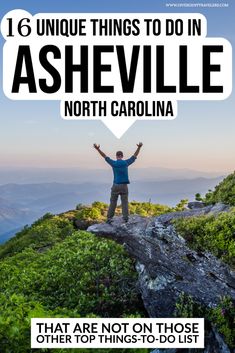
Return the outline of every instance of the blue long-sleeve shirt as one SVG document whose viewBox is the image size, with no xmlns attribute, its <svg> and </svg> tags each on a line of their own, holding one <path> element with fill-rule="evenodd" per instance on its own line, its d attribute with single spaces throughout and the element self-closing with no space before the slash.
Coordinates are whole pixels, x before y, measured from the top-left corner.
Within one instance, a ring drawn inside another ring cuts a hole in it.
<svg viewBox="0 0 235 353">
<path fill-rule="evenodd" d="M 112 160 L 111 158 L 107 157 L 105 157 L 106 162 L 111 166 L 113 170 L 114 180 L 114 184 L 128 184 L 130 183 L 128 175 L 128 166 L 135 162 L 136 158 L 134 155 L 128 159 L 124 160 Z"/>
</svg>

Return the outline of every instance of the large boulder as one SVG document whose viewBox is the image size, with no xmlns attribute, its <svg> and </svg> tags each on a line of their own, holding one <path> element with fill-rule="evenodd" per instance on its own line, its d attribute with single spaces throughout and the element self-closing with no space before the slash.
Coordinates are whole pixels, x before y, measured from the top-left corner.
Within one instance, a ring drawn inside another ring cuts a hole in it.
<svg viewBox="0 0 235 353">
<path fill-rule="evenodd" d="M 199 201 L 192 201 L 194 202 L 189 202 L 187 206 L 188 206 L 189 209 L 201 208 L 205 207 L 205 204 L 203 202 Z"/>
<path fill-rule="evenodd" d="M 218 205 L 177 212 L 168 213 L 157 217 L 150 218 L 138 216 L 131 216 L 128 223 L 124 223 L 121 217 L 116 217 L 111 224 L 102 223 L 90 226 L 87 230 L 99 236 L 113 239 L 124 245 L 132 258 L 136 259 L 136 266 L 139 276 L 139 285 L 143 301 L 147 311 L 150 317 L 172 317 L 174 314 L 176 300 L 182 292 L 190 296 L 197 302 L 205 306 L 212 307 L 218 304 L 222 296 L 228 295 L 235 300 L 235 273 L 225 264 L 208 252 L 199 253 L 189 248 L 186 242 L 176 231 L 172 222 L 174 219 L 178 218 L 211 214 L 215 214 L 228 211 L 229 207 L 222 204 L 216 204 Z M 225 352 L 225 349 L 219 350 L 215 352 Z"/>
</svg>

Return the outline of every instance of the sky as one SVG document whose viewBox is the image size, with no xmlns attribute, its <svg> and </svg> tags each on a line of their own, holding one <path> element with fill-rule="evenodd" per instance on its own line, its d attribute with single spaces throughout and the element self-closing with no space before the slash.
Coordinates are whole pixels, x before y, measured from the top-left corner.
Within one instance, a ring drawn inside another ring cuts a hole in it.
<svg viewBox="0 0 235 353">
<path fill-rule="evenodd" d="M 118 140 L 101 121 L 64 121 L 60 115 L 60 105 L 58 101 L 14 101 L 5 97 L 1 87 L 0 92 L 1 111 L 0 116 L 0 167 L 63 167 L 67 168 L 72 167 L 95 169 L 104 167 L 104 162 L 92 147 L 93 143 L 100 143 L 101 147 L 110 157 L 114 157 L 116 150 L 123 150 L 127 158 L 136 150 L 136 143 L 142 141 L 144 145 L 142 152 L 135 165 L 138 168 L 152 167 L 185 168 L 207 171 L 220 171 L 226 174 L 234 169 L 235 143 L 235 120 L 234 116 L 235 106 L 234 91 L 229 98 L 223 101 L 184 101 L 178 102 L 178 115 L 174 121 L 138 121 Z M 170 8 L 166 7 L 166 3 L 171 1 L 159 0 L 147 0 L 143 1 L 135 0 L 120 0 L 116 2 L 103 0 L 81 1 L 68 0 L 64 1 L 29 1 L 21 0 L 19 8 L 24 9 L 33 14 L 40 12 L 144 12 L 201 12 L 207 17 L 208 29 L 208 37 L 226 37 L 234 47 L 235 41 L 235 26 L 234 21 L 235 5 L 233 0 L 216 0 L 203 2 L 225 2 L 229 4 L 229 8 Z M 19 7 L 19 1 L 9 0 L 1 3 L 0 12 L 1 19 L 9 11 Z M 2 36 L 0 40 L 1 52 L 0 60 L 2 65 L 2 49 L 4 42 Z M 174 3 L 188 3 L 191 1 L 181 0 Z M 2 70 L 0 78 L 2 88 Z"/>
</svg>

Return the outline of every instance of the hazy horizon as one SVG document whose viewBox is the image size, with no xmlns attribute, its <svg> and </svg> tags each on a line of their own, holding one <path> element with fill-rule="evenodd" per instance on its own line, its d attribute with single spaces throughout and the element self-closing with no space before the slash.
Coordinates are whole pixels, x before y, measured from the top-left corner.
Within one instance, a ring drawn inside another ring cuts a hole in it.
<svg viewBox="0 0 235 353">
<path fill-rule="evenodd" d="M 36 167 L 32 168 L 14 167 L 10 168 L 0 167 L 0 185 L 11 184 L 32 184 L 51 183 L 80 184 L 85 182 L 98 183 L 112 183 L 113 179 L 113 174 L 111 168 L 105 164 L 103 168 L 88 169 L 75 167 L 73 168 L 48 168 Z M 231 173 L 233 171 L 223 171 L 211 172 L 195 170 L 183 168 L 165 168 L 159 167 L 141 168 L 135 167 L 137 168 L 130 168 L 129 175 L 131 182 L 140 181 L 150 182 L 153 181 L 160 181 L 183 180 L 204 178 L 205 179 L 211 179 L 219 177 L 223 177 Z"/>
</svg>

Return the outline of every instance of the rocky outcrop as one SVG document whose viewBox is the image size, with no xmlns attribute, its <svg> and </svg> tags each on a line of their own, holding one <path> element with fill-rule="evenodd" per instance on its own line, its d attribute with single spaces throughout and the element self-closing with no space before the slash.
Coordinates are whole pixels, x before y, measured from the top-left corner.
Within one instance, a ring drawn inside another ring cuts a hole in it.
<svg viewBox="0 0 235 353">
<path fill-rule="evenodd" d="M 205 204 L 203 202 L 199 201 L 192 201 L 194 202 L 189 202 L 187 206 L 188 206 L 189 209 L 201 208 L 205 207 Z"/>
<path fill-rule="evenodd" d="M 169 213 L 153 218 L 149 218 L 138 216 L 131 216 L 128 223 L 124 223 L 120 217 L 114 218 L 112 224 L 96 224 L 89 227 L 88 230 L 96 235 L 113 239 L 124 245 L 131 256 L 136 259 L 136 268 L 139 274 L 139 285 L 143 301 L 150 317 L 172 317 L 175 309 L 175 303 L 182 292 L 193 297 L 195 301 L 203 305 L 211 307 L 216 306 L 220 300 L 222 296 L 229 295 L 235 300 L 235 273 L 225 264 L 208 252 L 199 253 L 189 248 L 186 242 L 175 230 L 172 221 L 177 218 L 219 213 L 228 211 L 229 207 L 222 204 L 216 204 L 215 206 L 211 206 L 178 212 Z M 215 352 L 221 352 L 218 348 Z M 221 351 L 225 352 L 224 348 Z"/>
<path fill-rule="evenodd" d="M 87 230 L 89 226 L 94 225 L 92 224 L 97 224 L 97 221 L 93 220 L 88 220 L 78 219 L 74 219 L 73 221 L 74 227 L 80 230 Z"/>
</svg>

